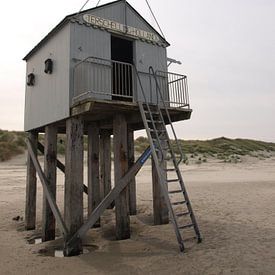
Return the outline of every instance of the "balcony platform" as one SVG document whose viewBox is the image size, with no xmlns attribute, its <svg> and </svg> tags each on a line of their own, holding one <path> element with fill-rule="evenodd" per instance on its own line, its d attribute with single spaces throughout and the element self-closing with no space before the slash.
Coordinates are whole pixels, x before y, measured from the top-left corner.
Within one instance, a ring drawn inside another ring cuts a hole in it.
<svg viewBox="0 0 275 275">
<path fill-rule="evenodd" d="M 138 103 L 134 102 L 130 102 L 114 100 L 100 100 L 86 99 L 74 104 L 71 108 L 71 116 L 81 115 L 86 123 L 93 122 L 98 122 L 101 129 L 112 129 L 113 125 L 113 120 L 114 114 L 121 113 L 126 114 L 127 122 L 130 128 L 134 130 L 139 130 L 144 129 L 144 127 L 138 105 Z M 169 107 L 166 109 L 168 109 L 172 122 L 187 120 L 191 118 L 192 109 L 187 107 L 183 108 Z M 166 113 L 163 107 L 163 115 L 166 119 Z"/>
</svg>

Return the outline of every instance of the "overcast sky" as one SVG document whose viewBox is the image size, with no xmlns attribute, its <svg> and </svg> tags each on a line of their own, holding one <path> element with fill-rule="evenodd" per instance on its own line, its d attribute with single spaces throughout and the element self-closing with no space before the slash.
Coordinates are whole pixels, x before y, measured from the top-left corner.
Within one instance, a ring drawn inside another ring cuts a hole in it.
<svg viewBox="0 0 275 275">
<path fill-rule="evenodd" d="M 168 49 L 168 56 L 182 61 L 183 65 L 172 66 L 173 71 L 188 75 L 188 80 L 191 105 L 193 112 L 191 120 L 175 124 L 180 138 L 204 139 L 222 136 L 259 139 L 275 142 L 275 0 L 267 0 L 149 0 L 151 5 L 167 39 L 171 45 Z M 25 75 L 25 64 L 22 60 L 26 53 L 31 49 L 58 23 L 68 14 L 77 12 L 85 1 L 81 0 L 49 0 L 45 1 L 29 0 L 17 1 L 1 1 L 1 40 L 0 47 L 1 51 L 0 82 L 0 129 L 17 130 L 23 130 Z M 145 0 L 128 0 L 150 23 L 155 26 L 146 5 Z M 91 8 L 95 6 L 97 0 L 91 0 L 85 8 Z M 110 1 L 100 1 L 105 3 Z"/>
</svg>

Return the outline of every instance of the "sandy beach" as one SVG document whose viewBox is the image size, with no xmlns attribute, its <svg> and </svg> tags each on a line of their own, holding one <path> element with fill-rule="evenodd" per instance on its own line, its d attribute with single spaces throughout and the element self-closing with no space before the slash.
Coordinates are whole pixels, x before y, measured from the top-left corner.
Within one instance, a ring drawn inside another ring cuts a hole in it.
<svg viewBox="0 0 275 275">
<path fill-rule="evenodd" d="M 181 166 L 184 178 L 201 231 L 203 239 L 201 245 L 190 241 L 185 252 L 180 254 L 171 224 L 158 226 L 152 226 L 151 166 L 149 161 L 142 169 L 137 176 L 137 189 L 138 215 L 131 217 L 131 225 L 132 235 L 130 240 L 116 241 L 114 231 L 114 210 L 106 210 L 102 218 L 102 227 L 90 230 L 84 241 L 86 254 L 69 258 L 55 257 L 51 256 L 54 250 L 62 247 L 62 240 L 58 239 L 50 242 L 34 244 L 34 238 L 40 238 L 42 198 L 42 187 L 38 181 L 37 222 L 37 229 L 33 231 L 24 231 L 24 220 L 16 221 L 12 219 L 17 216 L 24 217 L 25 189 L 25 156 L 21 155 L 9 161 L 0 163 L 0 265 L 0 274 L 181 274 L 275 274 L 275 157 L 261 160 L 257 158 L 246 158 L 242 163 L 232 164 L 214 160 L 198 165 L 194 164 Z M 63 175 L 58 171 L 57 202 L 62 212 L 63 200 Z M 84 194 L 84 207 L 87 212 L 87 200 Z"/>
</svg>

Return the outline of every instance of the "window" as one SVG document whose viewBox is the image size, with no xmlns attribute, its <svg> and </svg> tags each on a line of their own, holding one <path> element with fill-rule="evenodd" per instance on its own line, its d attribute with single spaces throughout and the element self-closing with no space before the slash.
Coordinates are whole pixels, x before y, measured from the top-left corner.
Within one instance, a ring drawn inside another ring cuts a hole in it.
<svg viewBox="0 0 275 275">
<path fill-rule="evenodd" d="M 53 69 L 53 63 L 52 59 L 48 59 L 46 60 L 45 61 L 45 67 L 44 72 L 47 74 L 51 74 Z"/>
<path fill-rule="evenodd" d="M 33 73 L 29 73 L 31 74 L 28 74 L 27 79 L 27 85 L 30 86 L 34 86 L 35 80 L 35 75 Z"/>
</svg>

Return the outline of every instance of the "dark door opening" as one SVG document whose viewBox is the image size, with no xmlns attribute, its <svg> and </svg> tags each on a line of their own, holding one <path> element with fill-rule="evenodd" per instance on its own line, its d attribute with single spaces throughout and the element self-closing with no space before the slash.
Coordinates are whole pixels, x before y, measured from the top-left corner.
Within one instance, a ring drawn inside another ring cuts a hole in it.
<svg viewBox="0 0 275 275">
<path fill-rule="evenodd" d="M 116 100 L 131 101 L 133 96 L 133 81 L 132 79 L 133 75 L 132 70 L 132 66 L 126 63 L 133 64 L 133 42 L 125 39 L 119 38 L 111 35 L 111 59 L 118 62 L 113 62 L 112 71 L 112 99 Z"/>
</svg>

